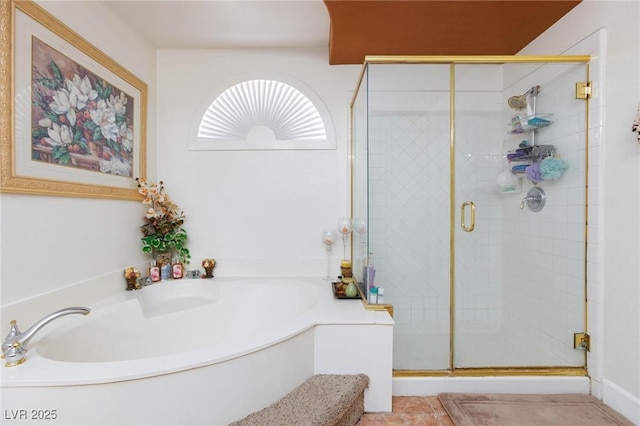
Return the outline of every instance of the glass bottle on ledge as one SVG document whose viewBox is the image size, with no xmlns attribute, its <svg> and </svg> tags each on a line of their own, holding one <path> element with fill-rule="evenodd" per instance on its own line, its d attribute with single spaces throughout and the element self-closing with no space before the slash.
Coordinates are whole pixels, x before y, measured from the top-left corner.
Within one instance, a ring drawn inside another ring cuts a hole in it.
<svg viewBox="0 0 640 426">
<path fill-rule="evenodd" d="M 156 282 L 160 281 L 161 277 L 160 268 L 157 264 L 156 260 L 152 260 L 150 263 L 149 274 L 150 277 L 152 282 Z"/>
<path fill-rule="evenodd" d="M 335 276 L 332 276 L 331 269 L 331 253 L 333 245 L 336 241 L 337 237 L 335 230 L 326 228 L 322 230 L 321 236 L 327 255 L 327 274 L 324 280 L 331 281 L 333 280 Z"/>
<path fill-rule="evenodd" d="M 172 267 L 171 265 L 172 271 L 172 278 L 175 279 L 179 279 L 183 278 L 184 274 L 184 267 L 182 263 L 180 263 L 179 258 L 178 259 L 177 257 L 173 259 Z"/>
</svg>

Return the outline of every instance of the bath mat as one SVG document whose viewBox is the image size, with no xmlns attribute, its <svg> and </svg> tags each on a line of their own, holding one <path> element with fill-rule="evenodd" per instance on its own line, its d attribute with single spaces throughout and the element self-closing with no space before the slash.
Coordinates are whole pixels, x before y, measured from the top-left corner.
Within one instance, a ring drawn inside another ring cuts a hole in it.
<svg viewBox="0 0 640 426">
<path fill-rule="evenodd" d="M 606 426 L 610 425 L 625 426 L 634 426 L 631 422 L 591 395 L 540 395 L 447 393 L 440 394 L 439 398 L 453 422 L 457 426 L 581 426 Z"/>
</svg>

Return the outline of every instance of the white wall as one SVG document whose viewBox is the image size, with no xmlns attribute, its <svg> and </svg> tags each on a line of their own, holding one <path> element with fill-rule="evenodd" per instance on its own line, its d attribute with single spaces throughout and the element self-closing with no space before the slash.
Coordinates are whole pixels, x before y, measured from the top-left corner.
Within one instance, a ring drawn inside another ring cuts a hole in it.
<svg viewBox="0 0 640 426">
<path fill-rule="evenodd" d="M 601 110 L 593 112 L 602 119 L 602 129 L 590 134 L 591 156 L 599 163 L 592 165 L 597 173 L 590 201 L 590 226 L 597 227 L 595 240 L 589 237 L 589 267 L 590 327 L 598 335 L 592 350 L 600 356 L 589 365 L 594 382 L 594 393 L 602 395 L 604 401 L 620 411 L 636 423 L 640 423 L 640 270 L 638 260 L 640 253 L 640 222 L 637 217 L 640 203 L 640 149 L 631 130 L 631 124 L 635 116 L 640 94 L 640 60 L 638 54 L 640 47 L 640 30 L 637 24 L 640 17 L 640 3 L 621 1 L 584 1 L 520 53 L 527 54 L 554 54 L 567 50 L 601 28 L 605 28 L 604 57 L 594 58 L 596 64 L 603 60 L 603 85 L 595 88 Z"/>
<path fill-rule="evenodd" d="M 138 227 L 141 223 L 144 210 L 141 203 L 130 201 L 104 200 L 1 194 L 0 198 L 1 208 L 1 266 L 0 276 L 2 305 L 120 270 L 143 261 Z M 38 1 L 41 6 L 148 84 L 148 148 L 150 153 L 155 153 L 155 93 L 156 67 L 155 49 L 137 35 L 97 2 L 73 2 L 73 8 L 68 1 Z M 148 157 L 148 167 L 152 174 L 155 170 L 155 159 L 153 154 Z"/>
<path fill-rule="evenodd" d="M 187 214 L 185 228 L 189 235 L 188 243 L 193 257 L 192 267 L 198 267 L 203 257 L 215 257 L 218 263 L 214 274 L 224 276 L 289 275 L 326 276 L 327 256 L 320 239 L 322 227 L 335 227 L 338 217 L 348 215 L 348 101 L 361 66 L 330 67 L 326 49 L 258 50 L 183 50 L 165 49 L 158 52 L 158 178 L 163 180 L 170 195 Z M 211 103 L 230 81 L 237 83 L 237 79 L 271 78 L 275 74 L 289 84 L 288 79 L 300 82 L 315 92 L 326 106 L 333 121 L 337 138 L 337 149 L 324 150 L 274 151 L 188 151 L 188 145 L 191 125 L 199 121 L 204 110 L 199 107 Z M 338 271 L 338 259 L 343 256 L 341 244 L 337 243 L 333 251 L 336 276 Z"/>
</svg>

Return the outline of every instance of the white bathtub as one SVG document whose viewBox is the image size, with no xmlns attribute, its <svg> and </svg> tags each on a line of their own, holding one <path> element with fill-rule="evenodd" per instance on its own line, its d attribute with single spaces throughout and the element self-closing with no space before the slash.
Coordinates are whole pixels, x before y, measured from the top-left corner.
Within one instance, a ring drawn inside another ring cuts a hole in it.
<svg viewBox="0 0 640 426">
<path fill-rule="evenodd" d="M 269 278 L 263 279 L 216 278 L 212 280 L 184 280 L 161 282 L 135 292 L 124 292 L 89 306 L 92 310 L 89 316 L 70 315 L 50 323 L 29 343 L 26 363 L 12 368 L 2 367 L 2 386 L 3 424 L 48 424 L 40 417 L 48 415 L 51 424 L 192 424 L 223 425 L 270 404 L 315 373 L 366 373 L 372 382 L 365 398 L 368 411 L 389 411 L 391 407 L 391 359 L 392 319 L 384 312 L 365 311 L 360 300 L 334 300 L 329 283 L 318 279 Z M 358 359 L 360 349 L 376 355 Z M 345 348 L 345 342 L 351 343 L 354 348 Z M 31 324 L 19 324 L 23 330 Z"/>
</svg>

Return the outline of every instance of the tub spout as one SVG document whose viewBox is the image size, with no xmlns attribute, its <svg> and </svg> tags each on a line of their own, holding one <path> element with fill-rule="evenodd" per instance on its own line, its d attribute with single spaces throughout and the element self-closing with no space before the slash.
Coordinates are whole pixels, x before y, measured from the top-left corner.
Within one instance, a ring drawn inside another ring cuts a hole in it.
<svg viewBox="0 0 640 426">
<path fill-rule="evenodd" d="M 11 328 L 9 333 L 2 344 L 2 358 L 6 359 L 5 366 L 10 367 L 18 365 L 25 361 L 26 346 L 34 335 L 47 324 L 55 319 L 65 315 L 74 314 L 79 314 L 86 315 L 90 313 L 90 309 L 85 307 L 69 307 L 54 312 L 46 316 L 38 321 L 24 332 L 19 331 L 16 320 L 10 322 Z"/>
</svg>

